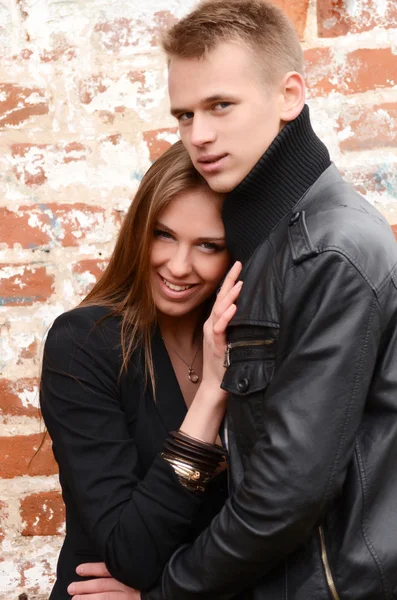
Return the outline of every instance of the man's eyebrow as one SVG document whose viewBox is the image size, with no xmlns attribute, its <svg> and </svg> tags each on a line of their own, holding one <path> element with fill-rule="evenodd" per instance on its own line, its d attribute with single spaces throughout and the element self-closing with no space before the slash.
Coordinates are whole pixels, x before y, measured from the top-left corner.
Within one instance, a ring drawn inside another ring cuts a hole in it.
<svg viewBox="0 0 397 600">
<path fill-rule="evenodd" d="M 199 104 L 204 105 L 210 104 L 216 102 L 224 101 L 227 99 L 233 99 L 232 95 L 228 93 L 217 93 L 201 100 Z M 170 112 L 172 116 L 176 117 L 177 115 L 192 112 L 194 112 L 186 108 L 171 108 Z"/>
</svg>

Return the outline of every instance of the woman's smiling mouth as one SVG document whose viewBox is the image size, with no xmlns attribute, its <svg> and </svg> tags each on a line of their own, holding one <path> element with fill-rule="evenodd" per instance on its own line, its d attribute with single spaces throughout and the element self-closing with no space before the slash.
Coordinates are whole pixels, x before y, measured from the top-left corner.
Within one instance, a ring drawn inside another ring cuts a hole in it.
<svg viewBox="0 0 397 600">
<path fill-rule="evenodd" d="M 178 285 L 167 280 L 161 275 L 159 274 L 160 288 L 163 296 L 171 300 L 184 300 L 194 293 L 199 284 L 192 284 Z"/>
<path fill-rule="evenodd" d="M 170 289 L 174 291 L 179 292 L 184 291 L 193 287 L 194 284 L 189 284 L 182 286 L 174 284 L 162 277 L 164 284 Z"/>
</svg>

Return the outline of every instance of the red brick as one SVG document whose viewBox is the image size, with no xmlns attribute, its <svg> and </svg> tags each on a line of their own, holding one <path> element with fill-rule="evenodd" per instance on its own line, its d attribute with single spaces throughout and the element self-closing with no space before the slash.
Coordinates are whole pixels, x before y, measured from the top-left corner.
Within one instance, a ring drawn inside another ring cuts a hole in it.
<svg viewBox="0 0 397 600">
<path fill-rule="evenodd" d="M 104 208 L 81 203 L 70 204 L 61 204 L 49 203 L 31 206 L 19 206 L 17 213 L 4 209 L 0 209 L 0 215 L 4 220 L 0 225 L 1 242 L 11 247 L 18 242 L 23 248 L 33 249 L 41 245 L 46 245 L 50 242 L 60 243 L 64 246 L 76 246 L 87 242 L 87 235 L 92 236 L 104 226 Z M 31 218 L 31 225 L 28 224 Z"/>
<path fill-rule="evenodd" d="M 301 39 L 303 39 L 304 31 L 306 26 L 307 14 L 309 4 L 309 0 L 273 0 L 274 4 L 278 5 L 289 17 L 293 23 Z"/>
<path fill-rule="evenodd" d="M 108 85 L 104 83 L 102 75 L 95 75 L 80 82 L 78 87 L 79 91 L 79 95 L 81 103 L 87 105 L 91 103 L 94 97 L 99 94 L 103 93 L 108 89 Z"/>
<path fill-rule="evenodd" d="M 14 164 L 14 172 L 18 180 L 22 183 L 28 186 L 38 186 L 45 183 L 48 176 L 47 154 L 51 154 L 51 166 L 55 167 L 60 164 L 67 164 L 71 162 L 86 160 L 89 150 L 79 142 L 71 142 L 56 145 L 21 143 L 11 145 L 11 152 Z"/>
<path fill-rule="evenodd" d="M 98 96 L 108 91 L 112 86 L 116 86 L 117 82 L 120 78 L 113 78 L 107 75 L 98 74 L 80 81 L 78 86 L 80 102 L 84 105 L 89 105 Z M 123 77 L 127 78 L 133 84 L 139 83 L 134 93 L 137 104 L 144 104 L 152 94 L 147 84 L 146 71 L 133 70 L 125 73 Z M 112 111 L 107 111 L 99 110 L 98 113 L 103 121 L 108 124 L 114 122 L 114 113 L 124 113 L 127 107 L 121 102 L 122 98 L 120 96 L 120 104 L 112 107 Z"/>
<path fill-rule="evenodd" d="M 20 415 L 39 416 L 39 410 L 37 406 L 38 394 L 38 378 L 24 378 L 16 380 L 10 380 L 4 378 L 0 380 L 0 396 L 1 400 L 0 409 L 0 415 Z"/>
<path fill-rule="evenodd" d="M 359 193 L 365 196 L 368 194 L 376 194 L 378 197 L 394 195 L 397 182 L 395 169 L 391 165 L 386 163 L 371 167 L 358 165 L 353 169 L 345 170 L 342 174 L 347 180 L 351 182 Z M 388 207 L 386 202 L 383 208 Z"/>
<path fill-rule="evenodd" d="M 76 246 L 82 243 L 86 242 L 86 238 L 87 234 L 92 234 L 95 229 L 102 226 L 104 219 L 104 208 L 93 206 L 82 203 L 77 203 L 72 205 L 61 204 L 63 205 L 49 204 L 45 206 L 52 213 L 52 218 L 56 220 L 61 229 L 61 233 L 58 237 L 62 242 L 62 246 Z M 77 237 L 76 233 L 80 234 Z"/>
<path fill-rule="evenodd" d="M 175 23 L 177 19 L 168 11 L 159 11 L 153 14 L 153 22 L 150 26 L 147 21 L 147 17 L 144 16 L 133 19 L 122 17 L 109 21 L 102 21 L 97 23 L 94 28 L 94 32 L 99 37 L 99 42 L 106 50 L 115 53 L 119 52 L 122 48 L 133 47 L 149 43 L 152 47 L 159 45 L 159 35 L 161 31 Z"/>
<path fill-rule="evenodd" d="M 332 90 L 347 95 L 382 88 L 391 88 L 397 81 L 397 55 L 393 54 L 390 48 L 380 49 L 360 49 L 347 54 L 345 61 L 341 66 L 333 60 L 333 51 L 328 48 L 317 48 L 305 51 L 305 57 L 307 68 L 307 76 L 308 92 L 311 97 L 315 96 L 328 95 Z"/>
<path fill-rule="evenodd" d="M 57 491 L 48 491 L 29 495 L 21 500 L 20 513 L 23 521 L 25 525 L 22 531 L 22 536 L 40 536 L 59 535 L 63 534 L 62 528 L 65 517 L 65 511 L 61 493 Z"/>
<path fill-rule="evenodd" d="M 0 478 L 8 479 L 24 475 L 35 476 L 57 474 L 57 465 L 53 456 L 51 444 L 48 434 L 45 437 L 44 442 L 40 450 L 36 453 L 44 437 L 44 433 L 24 436 L 19 435 L 7 437 L 0 437 L 0 456 L 2 457 L 0 463 Z"/>
<path fill-rule="evenodd" d="M 0 542 L 4 539 L 5 535 L 6 525 L 6 521 L 8 517 L 8 513 L 7 508 L 4 502 L 0 501 Z"/>
<path fill-rule="evenodd" d="M 76 142 L 70 142 L 64 146 L 61 151 L 65 154 L 62 161 L 65 165 L 71 162 L 76 162 L 87 159 L 87 148 L 83 144 Z"/>
<path fill-rule="evenodd" d="M 73 273 L 80 274 L 84 273 L 88 271 L 91 275 L 92 274 L 97 280 L 103 272 L 106 267 L 108 261 L 104 260 L 92 259 L 86 259 L 74 264 L 72 269 Z"/>
<path fill-rule="evenodd" d="M 74 48 L 66 44 L 61 44 L 50 50 L 44 50 L 40 55 L 40 61 L 45 63 L 49 62 L 64 61 L 70 61 L 76 57 L 76 52 Z"/>
<path fill-rule="evenodd" d="M 385 104 L 375 105 L 369 108 L 360 106 L 345 110 L 338 121 L 338 128 L 340 131 L 350 127 L 349 137 L 340 141 L 340 147 L 342 151 L 361 150 L 385 147 L 397 147 L 397 103 L 383 103 Z"/>
<path fill-rule="evenodd" d="M 178 128 L 174 128 L 164 128 L 156 130 L 147 131 L 143 133 L 143 137 L 148 147 L 150 155 L 150 160 L 153 162 L 159 158 L 171 145 L 173 143 L 164 138 L 168 136 L 168 135 L 177 134 Z"/>
<path fill-rule="evenodd" d="M 35 558 L 34 561 L 26 561 L 21 558 L 18 562 L 17 572 L 20 574 L 20 582 L 18 585 L 19 590 L 24 589 L 27 593 L 22 593 L 17 597 L 7 598 L 7 600 L 42 600 L 48 597 L 48 595 L 43 595 L 43 583 L 46 582 L 53 584 L 55 580 L 54 566 L 46 559 Z M 32 573 L 34 574 L 32 578 Z"/>
<path fill-rule="evenodd" d="M 45 166 L 45 153 L 48 149 L 48 145 L 42 144 L 39 145 L 23 143 L 11 145 L 11 151 L 12 157 L 17 159 L 16 164 L 13 169 L 17 179 L 27 186 L 43 185 L 47 179 L 44 166 Z"/>
<path fill-rule="evenodd" d="M 36 359 L 39 349 L 39 344 L 37 340 L 34 340 L 30 345 L 25 348 L 22 348 L 19 357 L 17 361 L 17 364 L 21 364 L 22 360 L 27 359 Z"/>
<path fill-rule="evenodd" d="M 26 48 L 22 49 L 18 54 L 11 56 L 12 60 L 17 61 L 23 60 L 26 61 L 30 60 L 31 58 L 38 59 L 43 63 L 54 62 L 58 61 L 67 62 L 75 58 L 76 54 L 75 48 L 69 45 L 64 39 L 60 38 L 59 40 L 55 40 L 51 49 L 45 49 L 38 54 L 33 52 L 33 50 Z M 54 33 L 51 37 L 54 42 Z"/>
<path fill-rule="evenodd" d="M 74 264 L 72 267 L 72 272 L 77 285 L 77 293 L 81 295 L 88 293 L 105 269 L 108 261 L 99 259 L 86 259 Z"/>
<path fill-rule="evenodd" d="M 28 223 L 32 214 L 37 214 L 29 207 L 22 207 L 18 212 L 14 212 L 5 208 L 0 208 L 0 237 L 1 243 L 4 243 L 11 247 L 16 243 L 20 244 L 24 248 L 31 248 L 47 244 L 49 243 L 51 239 L 47 232 L 43 231 L 37 224 L 32 225 Z"/>
<path fill-rule="evenodd" d="M 49 111 L 49 106 L 43 90 L 39 88 L 31 88 L 19 86 L 9 83 L 0 83 L 0 98 L 4 97 L 5 99 L 0 100 L 0 128 L 7 126 L 15 126 L 20 124 L 28 119 L 32 116 L 47 114 Z"/>
<path fill-rule="evenodd" d="M 0 305 L 6 306 L 19 305 L 31 305 L 36 302 L 44 302 L 53 294 L 54 277 L 46 273 L 46 267 L 33 264 L 31 265 L 22 265 L 14 264 L 10 265 L 0 264 Z"/>
<path fill-rule="evenodd" d="M 152 27 L 147 28 L 151 36 L 151 45 L 155 47 L 160 45 L 160 41 L 161 33 L 165 30 L 169 28 L 177 22 L 177 18 L 173 14 L 168 11 L 158 11 L 154 13 L 154 23 Z"/>
<path fill-rule="evenodd" d="M 397 3 L 393 0 L 385 0 L 382 4 L 385 9 L 379 10 L 380 4 L 378 0 L 359 0 L 355 5 L 354 13 L 349 15 L 348 5 L 345 0 L 317 0 L 318 32 L 319 37 L 334 37 L 341 36 L 351 33 L 358 33 L 369 30 L 375 27 L 390 28 L 397 27 Z"/>
</svg>

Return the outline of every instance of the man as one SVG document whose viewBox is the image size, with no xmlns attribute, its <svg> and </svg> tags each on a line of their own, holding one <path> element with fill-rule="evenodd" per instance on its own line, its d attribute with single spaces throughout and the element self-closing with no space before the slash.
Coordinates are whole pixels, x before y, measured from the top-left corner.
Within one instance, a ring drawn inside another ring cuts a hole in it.
<svg viewBox="0 0 397 600">
<path fill-rule="evenodd" d="M 229 599 L 237 596 L 254 600 L 375 600 L 397 598 L 397 248 L 391 230 L 381 215 L 345 183 L 330 160 L 327 149 L 313 132 L 305 99 L 302 53 L 295 31 L 280 10 L 262 0 L 210 0 L 202 4 L 169 30 L 163 44 L 169 61 L 169 89 L 172 113 L 179 121 L 180 135 L 196 167 L 214 190 L 227 193 L 223 211 L 227 243 L 234 259 L 243 261 L 243 287 L 236 314 L 230 326 L 223 388 L 230 393 L 226 434 L 230 458 L 231 499 L 193 545 L 180 548 L 168 563 L 160 588 L 141 594 L 143 600 Z"/>
</svg>

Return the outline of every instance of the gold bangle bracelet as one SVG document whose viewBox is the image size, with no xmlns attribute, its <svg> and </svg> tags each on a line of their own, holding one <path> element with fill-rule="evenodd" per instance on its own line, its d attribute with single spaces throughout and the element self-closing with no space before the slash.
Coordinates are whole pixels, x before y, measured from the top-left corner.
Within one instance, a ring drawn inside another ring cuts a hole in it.
<svg viewBox="0 0 397 600">
<path fill-rule="evenodd" d="M 170 456 L 165 453 L 161 453 L 161 455 L 170 465 L 172 467 L 180 482 L 183 486 L 194 491 L 205 491 L 205 487 L 212 478 L 212 474 L 198 470 L 189 464 Z"/>
</svg>

